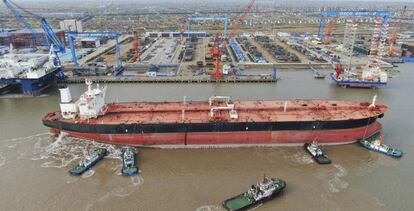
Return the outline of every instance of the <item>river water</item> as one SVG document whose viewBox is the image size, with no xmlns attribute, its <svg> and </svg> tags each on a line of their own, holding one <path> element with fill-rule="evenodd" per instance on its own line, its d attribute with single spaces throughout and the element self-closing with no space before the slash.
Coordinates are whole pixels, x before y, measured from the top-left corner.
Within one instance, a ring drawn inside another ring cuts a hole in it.
<svg viewBox="0 0 414 211">
<path fill-rule="evenodd" d="M 47 95 L 34 98 L 0 97 L 0 210 L 112 210 L 116 209 L 133 210 L 223 210 L 220 205 L 222 201 L 246 190 L 266 173 L 269 177 L 278 177 L 287 181 L 287 188 L 281 196 L 259 207 L 258 210 L 414 210 L 414 185 L 412 181 L 414 170 L 413 124 L 414 108 L 413 92 L 414 88 L 414 65 L 404 64 L 399 67 L 401 72 L 393 77 L 386 88 L 376 89 L 346 89 L 338 87 L 328 79 L 316 81 L 310 71 L 305 70 L 279 71 L 280 81 L 275 84 L 109 84 L 106 101 L 132 101 L 136 100 L 159 101 L 181 101 L 185 95 L 187 100 L 205 100 L 212 95 L 228 95 L 235 99 L 253 100 L 258 99 L 267 99 L 322 98 L 370 101 L 374 95 L 378 95 L 377 102 L 387 104 L 390 110 L 381 121 L 384 126 L 383 134 L 387 143 L 403 150 L 405 155 L 399 160 L 366 150 L 356 144 L 324 147 L 333 161 L 330 165 L 317 165 L 301 147 L 291 147 L 223 149 L 139 149 L 139 164 L 143 171 L 140 175 L 132 177 L 120 177 L 121 162 L 119 158 L 120 150 L 116 147 L 68 137 L 52 138 L 41 122 L 41 118 L 45 113 L 58 109 L 59 97 L 57 91 L 53 91 Z M 99 145 L 107 147 L 110 152 L 109 156 L 81 177 L 69 177 L 68 170 L 77 163 L 87 150 Z M 71 85 L 72 96 L 77 96 L 85 89 L 85 85 Z"/>
</svg>

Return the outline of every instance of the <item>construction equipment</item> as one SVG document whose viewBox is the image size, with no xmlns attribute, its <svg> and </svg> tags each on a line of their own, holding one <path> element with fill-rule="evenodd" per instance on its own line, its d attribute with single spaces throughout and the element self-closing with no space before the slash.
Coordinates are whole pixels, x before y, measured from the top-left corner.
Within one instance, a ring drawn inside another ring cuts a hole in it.
<svg viewBox="0 0 414 211">
<path fill-rule="evenodd" d="M 134 31 L 134 39 L 133 48 L 134 54 L 130 61 L 131 62 L 133 63 L 134 62 L 142 60 L 140 58 L 139 40 L 138 28 L 139 26 L 139 18 L 137 18 L 136 29 Z"/>
<path fill-rule="evenodd" d="M 333 33 L 333 29 L 334 25 L 336 22 L 338 17 L 334 17 L 329 23 L 325 31 L 324 44 L 331 44 Z"/>
<path fill-rule="evenodd" d="M 201 20 L 208 21 L 223 21 L 224 23 L 224 27 L 223 36 L 225 37 L 227 36 L 228 18 L 227 16 L 216 16 L 208 17 L 210 16 L 205 17 L 197 16 L 192 16 L 188 19 L 189 21 L 188 29 L 190 32 L 191 28 L 191 24 L 190 26 L 191 21 L 203 21 Z"/>
<path fill-rule="evenodd" d="M 181 20 L 179 26 L 180 40 L 180 44 L 183 44 L 184 40 L 185 25 L 185 21 L 183 20 Z"/>
<path fill-rule="evenodd" d="M 256 0 L 250 0 L 249 4 L 246 6 L 242 14 L 229 34 L 229 36 L 223 35 L 224 39 L 225 37 L 225 42 L 222 43 L 221 47 L 217 44 L 215 44 L 214 48 L 209 49 L 211 53 L 215 58 L 215 71 L 212 76 L 216 79 L 220 79 L 222 78 L 222 74 L 220 71 L 220 62 L 221 52 L 225 50 L 226 48 L 226 44 L 233 38 L 236 31 L 240 29 L 240 25 L 244 20 L 247 15 L 250 11 L 255 1 Z"/>
<path fill-rule="evenodd" d="M 396 44 L 398 33 L 400 32 L 401 28 L 401 21 L 404 17 L 406 12 L 407 6 L 404 6 L 401 11 L 400 14 L 400 16 L 397 22 L 394 30 L 389 40 L 389 46 L 390 44 L 388 51 L 387 50 L 387 55 L 390 57 L 394 56 L 395 52 L 395 48 L 394 48 Z"/>
<path fill-rule="evenodd" d="M 120 33 L 116 32 L 67 32 L 67 36 L 74 64 L 75 67 L 79 67 L 79 64 L 77 58 L 74 44 L 74 40 L 78 37 L 106 37 L 115 38 L 116 42 L 115 48 L 116 54 L 116 64 L 114 65 L 115 73 L 118 73 L 123 70 L 123 67 L 120 58 L 120 50 L 119 39 Z"/>
<path fill-rule="evenodd" d="M 320 15 L 320 24 L 318 33 L 318 37 L 322 40 L 324 38 L 325 18 L 326 17 L 382 17 L 384 21 L 383 24 L 387 24 L 387 21 L 390 15 L 389 11 L 372 11 L 363 10 L 359 11 L 322 11 Z"/>
<path fill-rule="evenodd" d="M 242 15 L 239 17 L 238 21 L 236 21 L 235 25 L 231 31 L 229 35 L 229 39 L 228 37 L 227 41 L 234 36 L 235 32 L 239 30 L 240 28 L 240 24 L 243 22 L 247 15 L 250 11 L 255 1 L 256 0 L 250 0 L 249 4 L 246 6 L 244 10 Z"/>
<path fill-rule="evenodd" d="M 52 50 L 55 52 L 65 52 L 65 47 L 64 45 L 56 35 L 51 27 L 45 18 L 35 14 L 19 6 L 13 2 L 9 0 L 3 0 L 3 2 L 10 11 L 11 11 L 22 27 L 27 29 L 34 35 L 36 42 L 36 44 L 44 46 L 48 48 L 50 48 L 50 46 L 54 46 L 56 47 Z M 45 34 L 45 39 L 42 38 L 39 34 L 25 19 L 18 10 L 19 9 L 38 19 L 40 19 L 40 24 Z"/>
</svg>

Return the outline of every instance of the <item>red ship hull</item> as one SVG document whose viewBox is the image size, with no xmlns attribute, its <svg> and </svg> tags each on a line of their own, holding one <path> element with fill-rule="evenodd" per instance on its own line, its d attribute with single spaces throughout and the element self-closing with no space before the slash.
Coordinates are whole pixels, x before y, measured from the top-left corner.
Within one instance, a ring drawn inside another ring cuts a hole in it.
<svg viewBox="0 0 414 211">
<path fill-rule="evenodd" d="M 235 146 L 286 145 L 294 145 L 306 143 L 315 140 L 322 144 L 342 144 L 356 142 L 357 140 L 369 137 L 381 130 L 383 126 L 378 122 L 362 127 L 357 128 L 328 130 L 314 130 L 316 131 L 304 130 L 274 131 L 259 131 L 237 132 L 202 132 L 158 133 L 126 134 L 118 134 L 84 133 L 69 131 L 62 131 L 73 137 L 98 141 L 110 144 L 159 147 L 188 147 L 207 146 L 212 147 Z M 57 134 L 59 130 L 54 129 L 53 132 Z"/>
</svg>

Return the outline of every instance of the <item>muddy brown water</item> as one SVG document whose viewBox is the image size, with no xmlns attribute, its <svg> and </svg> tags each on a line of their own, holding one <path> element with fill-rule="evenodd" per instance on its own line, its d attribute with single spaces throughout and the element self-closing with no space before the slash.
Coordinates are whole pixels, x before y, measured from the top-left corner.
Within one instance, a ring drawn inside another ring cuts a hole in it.
<svg viewBox="0 0 414 211">
<path fill-rule="evenodd" d="M 303 70 L 278 72 L 282 80 L 275 84 L 110 84 L 108 88 L 107 101 L 132 101 L 136 100 L 159 101 L 181 101 L 185 95 L 187 100 L 205 100 L 212 95 L 228 95 L 240 100 L 314 98 L 345 99 L 363 101 L 370 101 L 374 94 L 378 95 L 377 102 L 387 104 L 390 110 L 381 121 L 384 127 L 383 132 L 386 142 L 405 151 L 402 159 L 396 159 L 365 150 L 356 144 L 324 147 L 334 163 L 324 166 L 316 164 L 301 147 L 197 149 L 139 149 L 139 164 L 143 171 L 140 175 L 132 177 L 120 177 L 120 166 L 119 151 L 117 147 L 105 145 L 110 151 L 110 155 L 81 177 L 69 177 L 68 170 L 78 162 L 86 150 L 103 144 L 65 137 L 56 140 L 48 135 L 48 129 L 41 124 L 41 117 L 47 112 L 58 109 L 59 98 L 57 90 L 45 96 L 33 98 L 20 98 L 0 97 L 0 210 L 113 210 L 117 209 L 132 210 L 222 210 L 221 205 L 222 201 L 244 191 L 262 177 L 265 172 L 268 176 L 281 178 L 287 181 L 287 188 L 281 196 L 257 208 L 257 210 L 413 210 L 414 183 L 412 181 L 414 161 L 413 156 L 414 75 L 414 64 L 404 64 L 399 67 L 401 72 L 393 77 L 387 87 L 379 89 L 345 89 L 338 87 L 329 79 L 315 80 L 311 71 Z M 85 89 L 85 85 L 71 85 L 72 95 L 77 96 Z"/>
</svg>

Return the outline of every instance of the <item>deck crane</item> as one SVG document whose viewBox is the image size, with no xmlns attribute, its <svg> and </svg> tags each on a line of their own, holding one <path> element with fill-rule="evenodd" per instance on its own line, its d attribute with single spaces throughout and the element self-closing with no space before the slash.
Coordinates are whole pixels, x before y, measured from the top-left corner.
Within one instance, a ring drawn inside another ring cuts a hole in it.
<svg viewBox="0 0 414 211">
<path fill-rule="evenodd" d="M 56 47 L 52 50 L 55 52 L 65 52 L 65 46 L 56 35 L 51 27 L 45 18 L 35 14 L 21 7 L 13 2 L 9 0 L 3 0 L 3 2 L 6 6 L 13 14 L 19 23 L 22 27 L 28 29 L 34 36 L 37 44 L 50 48 L 50 46 L 54 46 Z M 42 39 L 38 32 L 29 24 L 21 14 L 19 11 L 19 9 L 38 19 L 40 19 L 40 24 L 45 34 L 45 39 Z"/>
<path fill-rule="evenodd" d="M 408 6 L 404 6 L 401 11 L 400 14 L 400 16 L 398 20 L 395 28 L 389 40 L 390 45 L 388 50 L 387 55 L 390 57 L 394 56 L 395 52 L 395 50 L 394 48 L 396 44 L 398 33 L 400 32 L 401 28 L 401 20 L 404 18 L 407 7 Z"/>
<path fill-rule="evenodd" d="M 222 78 L 222 74 L 220 71 L 220 61 L 221 53 L 226 47 L 226 42 L 227 44 L 230 40 L 230 39 L 234 37 L 235 32 L 240 29 L 240 24 L 243 22 L 247 15 L 250 11 L 255 1 L 256 0 L 251 0 L 245 8 L 242 15 L 239 17 L 238 21 L 236 21 L 235 25 L 226 38 L 225 36 L 225 42 L 222 43 L 221 47 L 217 45 L 210 49 L 211 54 L 215 57 L 215 71 L 212 76 L 216 79 L 220 79 Z"/>
<path fill-rule="evenodd" d="M 139 35 L 138 31 L 139 23 L 139 18 L 137 18 L 136 29 L 134 31 L 134 39 L 133 46 L 134 54 L 132 58 L 131 57 L 131 62 L 134 62 L 142 60 L 140 58 L 139 40 Z"/>
</svg>

